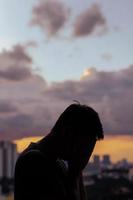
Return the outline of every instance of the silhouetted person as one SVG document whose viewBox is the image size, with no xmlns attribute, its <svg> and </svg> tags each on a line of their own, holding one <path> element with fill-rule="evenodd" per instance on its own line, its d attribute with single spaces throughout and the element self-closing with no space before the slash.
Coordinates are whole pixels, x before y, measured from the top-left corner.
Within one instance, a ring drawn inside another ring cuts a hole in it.
<svg viewBox="0 0 133 200">
<path fill-rule="evenodd" d="M 62 113 L 51 131 L 48 135 L 36 143 L 32 143 L 22 152 L 17 161 L 15 169 L 15 188 L 14 192 L 15 200 L 78 200 L 84 199 L 84 189 L 82 179 L 82 171 L 86 165 L 92 153 L 97 140 L 103 139 L 103 132 L 101 123 L 98 114 L 91 108 L 87 106 L 78 104 L 72 104 Z"/>
</svg>

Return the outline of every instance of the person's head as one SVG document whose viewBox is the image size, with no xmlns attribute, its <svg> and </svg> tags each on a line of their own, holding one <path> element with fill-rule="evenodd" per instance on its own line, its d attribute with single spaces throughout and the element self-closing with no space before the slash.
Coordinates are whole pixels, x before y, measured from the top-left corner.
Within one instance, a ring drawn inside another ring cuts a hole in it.
<svg viewBox="0 0 133 200">
<path fill-rule="evenodd" d="M 61 153 L 62 158 L 68 160 L 73 166 L 76 165 L 77 169 L 79 166 L 79 171 L 83 169 L 87 163 L 91 155 L 95 145 L 96 141 L 104 138 L 102 126 L 97 112 L 92 108 L 85 105 L 77 104 L 71 104 L 60 116 L 52 129 L 51 133 L 52 133 L 59 138 L 57 139 L 60 140 L 61 146 L 61 150 L 60 155 Z"/>
</svg>

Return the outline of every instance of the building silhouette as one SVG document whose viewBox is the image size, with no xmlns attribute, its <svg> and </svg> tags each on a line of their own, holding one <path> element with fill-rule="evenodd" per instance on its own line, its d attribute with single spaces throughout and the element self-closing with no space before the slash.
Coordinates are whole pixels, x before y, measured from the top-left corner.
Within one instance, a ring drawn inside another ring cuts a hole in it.
<svg viewBox="0 0 133 200">
<path fill-rule="evenodd" d="M 17 157 L 18 157 L 17 148 L 16 144 L 13 143 L 9 141 L 0 141 L 0 178 L 6 177 L 7 178 L 13 178 L 14 173 L 14 169 Z"/>
<path fill-rule="evenodd" d="M 94 155 L 93 158 L 93 164 L 98 167 L 100 166 L 100 156 L 98 155 Z"/>
<path fill-rule="evenodd" d="M 106 154 L 107 155 L 103 155 L 103 159 L 102 162 L 105 167 L 112 165 L 111 164 L 110 155 Z"/>
</svg>

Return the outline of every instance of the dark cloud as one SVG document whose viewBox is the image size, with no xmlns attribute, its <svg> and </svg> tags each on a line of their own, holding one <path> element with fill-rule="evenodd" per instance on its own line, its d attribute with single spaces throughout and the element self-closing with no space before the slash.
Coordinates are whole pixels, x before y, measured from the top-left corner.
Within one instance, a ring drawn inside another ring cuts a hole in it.
<svg viewBox="0 0 133 200">
<path fill-rule="evenodd" d="M 9 113 L 16 112 L 17 110 L 16 106 L 11 103 L 8 101 L 0 101 L 0 114 Z"/>
<path fill-rule="evenodd" d="M 81 102 L 89 105 L 95 108 L 99 112 L 103 122 L 104 128 L 106 133 L 111 134 L 133 134 L 132 129 L 133 131 L 133 125 L 132 121 L 133 117 L 133 108 L 132 104 L 133 100 L 133 78 L 132 80 L 133 72 L 133 65 L 127 68 L 116 72 L 97 71 L 96 69 L 91 69 L 91 73 L 87 76 L 78 81 L 66 81 L 62 83 L 54 83 L 44 94 L 56 102 L 63 102 L 65 103 L 72 102 L 73 98 Z"/>
<path fill-rule="evenodd" d="M 46 81 L 40 76 L 34 73 L 33 68 L 33 62 L 27 51 L 27 46 L 16 45 L 10 50 L 3 50 L 0 54 L 0 112 L 0 139 L 8 139 L 19 138 L 21 137 L 39 133 L 42 126 L 40 125 L 41 117 L 38 110 L 34 111 L 41 103 L 42 100 L 41 95 L 42 92 L 46 86 Z"/>
<path fill-rule="evenodd" d="M 33 118 L 29 115 L 23 114 L 16 114 L 16 115 L 7 119 L 6 122 L 7 122 L 6 125 L 11 128 L 15 129 L 18 128 L 16 129 L 21 128 L 21 129 L 24 128 L 22 129 L 29 128 L 30 128 L 32 124 L 34 124 Z"/>
<path fill-rule="evenodd" d="M 16 65 L 15 67 L 8 68 L 7 70 L 0 71 L 0 78 L 1 78 L 14 81 L 18 81 L 26 79 L 30 77 L 31 75 L 31 70 L 29 68 L 23 67 L 24 68 L 20 67 L 22 68 L 19 67 L 19 69 Z"/>
<path fill-rule="evenodd" d="M 53 36 L 59 32 L 64 26 L 66 23 L 69 16 L 70 10 L 66 7 L 62 1 L 56 0 L 40 0 L 36 6 L 34 6 L 33 11 L 33 17 L 31 23 L 31 25 L 38 26 L 45 32 L 45 30 L 48 35 L 49 36 Z"/>
<path fill-rule="evenodd" d="M 53 116 L 51 114 L 50 110 L 47 109 L 44 105 L 40 107 L 40 110 L 38 110 L 39 106 L 39 102 L 36 106 L 35 111 L 32 107 L 32 113 L 30 109 L 31 105 L 29 103 L 27 107 L 29 112 L 28 114 L 25 110 L 24 114 L 17 111 L 16 114 L 8 116 L 8 113 L 6 117 L 4 117 L 0 116 L 0 139 L 13 139 L 31 136 L 36 136 L 45 135 L 49 131 L 51 127 L 51 123 L 53 123 L 53 119 L 52 121 Z M 25 107 L 24 104 L 23 107 Z M 34 105 L 33 103 L 32 106 Z"/>
<path fill-rule="evenodd" d="M 19 81 L 13 82 L 7 81 L 1 82 L 0 87 L 0 94 L 1 92 L 0 101 L 0 139 L 13 139 L 20 138 L 28 136 L 42 136 L 48 133 L 52 127 L 56 120 L 60 114 L 69 104 L 73 103 L 73 100 L 77 100 L 80 102 L 91 106 L 98 111 L 102 120 L 104 128 L 106 134 L 128 134 L 132 135 L 133 125 L 132 121 L 133 117 L 133 108 L 132 104 L 133 100 L 133 65 L 126 68 L 118 71 L 113 71 L 109 72 L 105 71 L 98 71 L 94 68 L 90 68 L 85 71 L 82 76 L 80 80 L 69 80 L 62 82 L 55 82 L 49 85 L 42 77 L 32 74 L 32 76 L 24 81 Z"/>
<path fill-rule="evenodd" d="M 9 52 L 6 51 L 2 53 L 4 54 L 8 53 L 6 54 L 12 59 L 16 61 L 28 63 L 32 63 L 32 59 L 31 58 L 26 51 L 26 48 L 24 46 L 20 45 L 15 45 L 12 50 L 13 51 L 7 51 Z"/>
<path fill-rule="evenodd" d="M 27 50 L 27 48 L 21 45 L 16 45 L 10 50 L 3 50 L 0 54 L 0 79 L 4 79 L 14 81 L 19 81 L 24 80 L 31 77 L 33 73 L 32 67 L 33 63 L 32 59 L 28 53 Z"/>
<path fill-rule="evenodd" d="M 34 126 L 34 122 L 32 118 L 32 116 L 24 114 L 19 113 L 13 116 L 10 116 L 4 119 L 2 118 L 1 117 L 0 122 L 3 133 L 2 134 L 0 130 L 1 137 L 2 139 L 4 138 L 8 139 L 10 138 L 14 138 L 14 134 L 15 136 L 17 133 L 17 138 L 23 137 L 25 135 L 32 134 L 33 129 L 35 128 Z"/>
<path fill-rule="evenodd" d="M 83 12 L 78 16 L 74 25 L 74 36 L 78 37 L 91 35 L 92 34 L 96 31 L 97 28 L 101 28 L 101 30 L 106 30 L 106 20 L 102 13 L 102 12 L 99 5 L 95 4 L 93 4 L 93 5 Z"/>
</svg>

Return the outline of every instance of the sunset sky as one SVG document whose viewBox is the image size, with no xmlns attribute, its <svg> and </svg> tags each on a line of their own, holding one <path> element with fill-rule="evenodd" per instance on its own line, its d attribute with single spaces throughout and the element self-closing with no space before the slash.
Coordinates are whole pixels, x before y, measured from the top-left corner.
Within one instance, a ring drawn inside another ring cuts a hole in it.
<svg viewBox="0 0 133 200">
<path fill-rule="evenodd" d="M 25 0 L 21 1 L 15 0 L 0 0 L 0 95 L 0 140 L 17 140 L 19 150 L 28 143 L 39 137 L 47 134 L 50 130 L 61 112 L 76 99 L 82 103 L 92 106 L 99 114 L 101 118 L 106 136 L 104 141 L 99 143 L 96 152 L 101 155 L 105 153 L 110 153 L 115 160 L 125 157 L 133 161 L 131 153 L 133 144 L 133 44 L 133 11 L 133 0 L 83 0 Z"/>
</svg>

